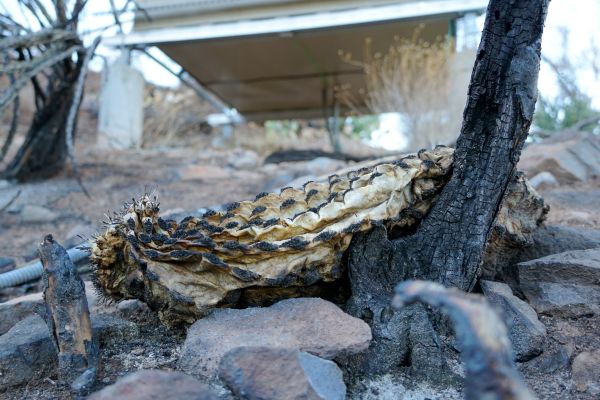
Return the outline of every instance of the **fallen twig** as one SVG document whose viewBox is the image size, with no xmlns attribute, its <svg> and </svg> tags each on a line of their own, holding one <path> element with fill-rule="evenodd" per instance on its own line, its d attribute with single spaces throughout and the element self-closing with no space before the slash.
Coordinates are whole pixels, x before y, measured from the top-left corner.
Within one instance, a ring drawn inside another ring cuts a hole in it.
<svg viewBox="0 0 600 400">
<path fill-rule="evenodd" d="M 512 350 L 505 326 L 485 298 L 479 295 L 465 293 L 455 289 L 449 289 L 437 283 L 424 281 L 404 281 L 396 287 L 392 306 L 397 309 L 413 303 L 420 302 L 435 307 L 439 307 L 453 322 L 466 372 L 465 399 L 511 400 L 528 400 L 536 398 L 523 381 L 513 362 Z"/>
</svg>

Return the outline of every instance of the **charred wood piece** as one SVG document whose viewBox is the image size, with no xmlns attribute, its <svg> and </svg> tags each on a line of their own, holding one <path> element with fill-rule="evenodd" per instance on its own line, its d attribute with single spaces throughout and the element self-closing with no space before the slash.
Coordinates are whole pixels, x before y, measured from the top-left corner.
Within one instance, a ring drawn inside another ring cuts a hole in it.
<svg viewBox="0 0 600 400">
<path fill-rule="evenodd" d="M 44 285 L 45 317 L 50 333 L 51 338 L 57 350 L 58 356 L 58 371 L 60 382 L 70 385 L 81 376 L 85 376 L 88 380 L 95 377 L 99 356 L 99 348 L 97 340 L 93 335 L 84 284 L 77 272 L 76 268 L 64 248 L 54 241 L 52 235 L 47 235 L 39 247 L 40 258 L 44 269 L 43 274 Z"/>
<path fill-rule="evenodd" d="M 483 296 L 465 293 L 457 289 L 449 289 L 437 283 L 425 281 L 404 281 L 396 287 L 392 305 L 397 310 L 403 309 L 405 306 L 419 302 L 440 309 L 452 321 L 466 371 L 466 389 L 465 398 L 469 400 L 473 399 L 506 400 L 528 400 L 536 398 L 523 381 L 513 361 L 512 350 L 505 325 Z"/>
</svg>

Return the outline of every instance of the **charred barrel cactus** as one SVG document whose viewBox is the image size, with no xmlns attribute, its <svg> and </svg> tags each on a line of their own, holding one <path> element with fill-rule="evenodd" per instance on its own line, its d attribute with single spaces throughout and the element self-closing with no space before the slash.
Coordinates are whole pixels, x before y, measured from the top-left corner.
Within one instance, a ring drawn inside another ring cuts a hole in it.
<svg viewBox="0 0 600 400">
<path fill-rule="evenodd" d="M 339 175 L 331 175 L 327 181 L 306 183 L 300 188 L 284 188 L 278 193 L 261 193 L 252 201 L 233 203 L 223 211 L 210 211 L 201 216 L 190 216 L 178 222 L 160 218 L 157 202 L 146 196 L 125 206 L 124 210 L 111 222 L 105 233 L 97 237 L 92 249 L 92 260 L 96 268 L 95 278 L 97 284 L 107 297 L 116 300 L 138 298 L 157 311 L 164 322 L 171 325 L 193 322 L 215 307 L 263 304 L 277 299 L 316 293 L 314 289 L 325 283 L 337 280 L 343 273 L 341 259 L 354 234 L 382 224 L 391 229 L 410 229 L 426 214 L 451 174 L 453 149 L 440 146 L 435 149 Z"/>
<path fill-rule="evenodd" d="M 187 217 L 179 222 L 161 219 L 156 202 L 146 196 L 125 206 L 124 211 L 110 223 L 106 232 L 97 237 L 92 249 L 92 260 L 96 267 L 96 280 L 103 293 L 113 299 L 139 298 L 158 311 L 162 319 L 169 324 L 194 321 L 214 307 L 231 306 L 243 301 L 256 304 L 264 300 L 291 296 L 317 283 L 337 280 L 342 274 L 340 260 L 354 233 L 370 229 L 375 224 L 384 224 L 388 227 L 412 225 L 426 212 L 449 177 L 452 163 L 452 148 L 439 147 L 434 150 L 407 156 L 394 162 L 380 164 L 350 172 L 342 176 L 332 175 L 326 182 L 307 182 L 300 188 L 283 188 L 280 193 L 260 193 L 255 200 L 231 204 L 225 211 L 210 211 L 199 217 Z"/>
</svg>

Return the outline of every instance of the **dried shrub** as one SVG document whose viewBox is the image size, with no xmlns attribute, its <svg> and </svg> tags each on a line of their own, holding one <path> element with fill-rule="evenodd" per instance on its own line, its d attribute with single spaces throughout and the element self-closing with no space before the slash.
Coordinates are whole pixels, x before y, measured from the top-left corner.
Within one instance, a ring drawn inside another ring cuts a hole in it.
<svg viewBox="0 0 600 400">
<path fill-rule="evenodd" d="M 171 145 L 194 134 L 211 132 L 206 122 L 206 116 L 214 111 L 208 103 L 201 100 L 192 90 L 185 87 L 174 89 L 150 86 L 146 90 L 144 101 L 144 115 L 143 146 L 148 147 L 160 145 Z"/>
<path fill-rule="evenodd" d="M 372 40 L 368 37 L 365 41 L 363 61 L 353 59 L 351 54 L 340 51 L 340 55 L 345 62 L 363 69 L 366 86 L 358 91 L 359 97 L 353 95 L 348 86 L 342 88 L 337 94 L 341 101 L 352 109 L 358 110 L 363 103 L 369 111 L 374 114 L 397 112 L 403 115 L 410 149 L 429 148 L 436 144 L 447 144 L 456 138 L 459 131 L 462 114 L 460 108 L 464 107 L 464 101 L 456 101 L 452 62 L 454 55 L 454 41 L 449 38 L 438 38 L 432 42 L 427 41 L 419 36 L 425 25 L 421 25 L 410 38 L 394 37 L 394 41 L 385 54 L 374 52 Z M 464 92 L 459 95 L 466 94 L 466 82 Z"/>
</svg>

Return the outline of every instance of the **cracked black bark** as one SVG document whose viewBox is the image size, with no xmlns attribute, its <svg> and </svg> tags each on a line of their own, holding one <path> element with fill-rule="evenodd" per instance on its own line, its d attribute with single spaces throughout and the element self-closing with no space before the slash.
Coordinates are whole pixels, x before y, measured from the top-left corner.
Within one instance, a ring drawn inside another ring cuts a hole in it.
<svg viewBox="0 0 600 400">
<path fill-rule="evenodd" d="M 435 281 L 467 291 L 472 290 L 480 273 L 482 258 L 489 235 L 507 187 L 516 170 L 516 166 L 531 123 L 536 99 L 542 32 L 549 0 L 491 0 L 488 6 L 484 28 L 471 78 L 461 133 L 457 141 L 453 175 L 434 206 L 413 235 L 390 241 L 378 230 L 354 238 L 348 263 L 353 295 L 348 304 L 348 311 L 357 316 L 370 316 L 375 340 L 368 369 L 388 369 L 409 358 L 414 362 L 410 352 L 410 342 L 407 332 L 390 312 L 388 305 L 394 283 L 408 279 L 423 279 Z M 404 348 L 395 351 L 402 360 L 392 358 L 386 353 L 391 345 Z M 412 315 L 413 311 L 403 311 Z"/>
</svg>

